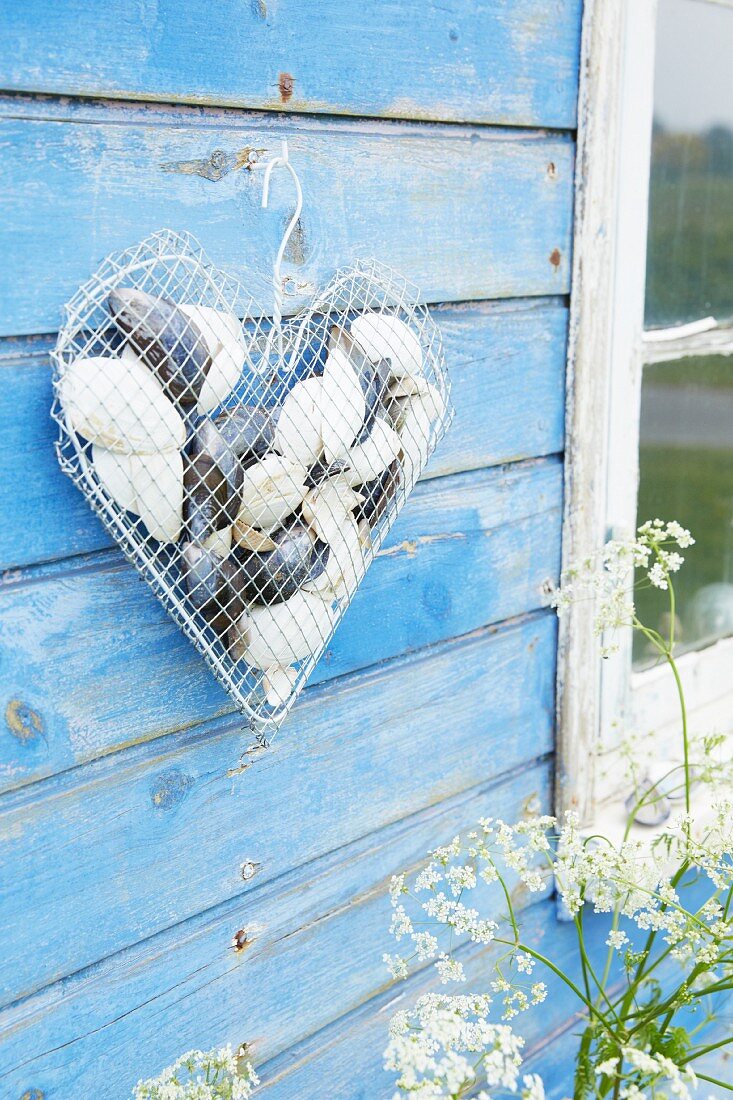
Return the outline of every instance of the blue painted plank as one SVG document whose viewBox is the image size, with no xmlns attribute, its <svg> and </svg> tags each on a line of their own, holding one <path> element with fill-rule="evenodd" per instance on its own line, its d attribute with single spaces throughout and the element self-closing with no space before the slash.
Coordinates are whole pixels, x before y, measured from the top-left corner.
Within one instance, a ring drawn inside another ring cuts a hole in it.
<svg viewBox="0 0 733 1100">
<path fill-rule="evenodd" d="M 382 953 L 389 944 L 388 876 L 422 859 L 437 837 L 451 836 L 488 812 L 512 818 L 521 812 L 524 783 L 516 776 L 397 825 L 338 852 L 338 860 L 308 865 L 301 874 L 249 893 L 247 900 L 200 917 L 118 955 L 108 957 L 85 972 L 54 985 L 1 1014 L 4 1041 L 0 1054 L 1 1083 L 15 1097 L 36 1088 L 51 1100 L 70 1100 L 101 1095 L 107 1100 L 127 1100 L 138 1075 L 155 1073 L 186 1047 L 248 1040 L 259 1063 L 331 1021 L 338 1012 L 351 1011 L 387 983 Z M 536 786 L 539 807 L 548 804 L 549 768 L 546 764 L 528 768 L 525 778 Z M 238 955 L 229 946 L 233 931 L 242 928 L 250 937 L 249 945 Z M 483 893 L 487 905 L 499 904 L 495 887 Z"/>
<path fill-rule="evenodd" d="M 388 1039 L 387 1031 L 390 1018 L 399 1009 L 409 1007 L 420 994 L 444 990 L 431 970 L 418 972 L 407 982 L 393 985 L 348 1017 L 336 1020 L 328 1027 L 261 1067 L 262 1085 L 258 1093 L 267 1100 L 296 1100 L 318 1096 L 324 1082 L 328 1083 L 328 1094 L 343 1100 L 374 1100 L 392 1096 L 394 1076 L 384 1071 L 382 1055 Z M 547 1035 L 567 1026 L 577 1003 L 564 985 L 551 974 L 537 970 L 534 976 L 546 981 L 550 993 L 542 1006 L 524 1014 L 512 1024 L 527 1041 L 527 1054 Z M 555 900 L 549 899 L 533 905 L 521 914 L 522 932 L 528 942 L 545 951 L 552 944 L 551 955 L 573 975 L 576 969 L 572 926 L 557 924 Z M 467 979 L 460 992 L 491 992 L 489 985 L 497 949 L 469 947 L 460 951 Z M 607 931 L 605 923 L 588 929 L 588 942 L 601 942 Z M 569 1078 L 564 1081 L 565 1091 L 557 1096 L 571 1095 Z M 445 832 L 433 839 L 433 845 L 452 834 Z M 497 1004 L 495 1020 L 500 1023 L 500 1008 Z"/>
<path fill-rule="evenodd" d="M 437 2 L 355 5 L 338 0 L 323 0 L 317 7 L 300 0 L 251 3 L 162 0 L 145 13 L 97 0 L 27 0 L 22 4 L 7 4 L 0 50 L 0 85 L 6 89 L 224 104 L 249 108 L 567 127 L 575 126 L 581 0 L 513 0 L 512 4 L 458 0 L 447 7 Z"/>
<path fill-rule="evenodd" d="M 442 307 L 434 312 L 443 334 L 447 360 L 450 364 L 456 417 L 450 431 L 428 466 L 428 478 L 561 451 L 563 444 L 564 386 L 567 310 L 558 299 Z M 5 399 L 0 405 L 0 510 L 5 518 L 0 528 L 0 570 L 87 552 L 110 546 L 109 536 L 70 481 L 60 474 L 53 448 L 56 432 L 49 415 L 51 387 L 48 351 L 54 340 L 46 337 L 0 341 L 0 371 Z"/>
<path fill-rule="evenodd" d="M 441 988 L 429 973 L 421 972 L 405 983 L 397 983 L 349 1016 L 338 1020 L 260 1068 L 263 1081 L 259 1094 L 267 1100 L 294 1100 L 319 1095 L 318 1082 L 328 1082 L 329 1093 L 343 1100 L 366 1100 L 391 1095 L 394 1079 L 383 1070 L 382 1053 L 386 1044 L 389 1018 L 399 1009 L 409 1007 L 420 994 Z M 573 1093 L 574 1059 L 583 1022 L 578 1013 L 578 999 L 561 980 L 538 964 L 532 978 L 547 982 L 548 997 L 541 1007 L 529 1010 L 511 1023 L 517 1033 L 526 1040 L 524 1072 L 538 1072 L 544 1079 L 549 1100 L 561 1100 Z M 555 899 L 549 899 L 522 912 L 519 926 L 524 941 L 546 954 L 577 984 L 581 983 L 576 936 L 572 923 L 557 923 Z M 492 976 L 489 967 L 494 953 L 493 949 L 460 949 L 468 983 L 460 991 L 490 992 L 489 983 Z M 606 953 L 609 916 L 588 914 L 583 924 L 587 950 L 598 972 Z M 730 1069 L 723 1064 L 721 1079 L 731 1081 Z M 434 837 L 434 844 L 453 835 L 448 831 Z M 705 1086 L 699 1092 L 706 1097 L 710 1090 Z M 500 1022 L 500 1005 L 493 1018 Z M 491 912 L 479 905 L 481 912 Z M 711 1095 L 728 1095 L 713 1091 Z"/>
<path fill-rule="evenodd" d="M 125 561 L 102 554 L 63 572 L 44 576 L 32 571 L 0 589 L 0 698 L 5 709 L 6 731 L 0 742 L 0 776 L 7 787 L 68 768 L 125 745 L 149 739 L 232 711 L 232 704 L 196 652 Z M 562 466 L 553 459 L 429 481 L 416 488 L 314 674 L 318 681 L 532 610 L 544 602 L 543 585 L 558 575 L 561 526 Z M 288 724 L 280 736 L 290 737 Z"/>
<path fill-rule="evenodd" d="M 236 766 L 246 744 L 235 727 L 208 728 L 113 757 L 49 783 L 5 796 L 0 805 L 0 833 L 6 882 L 5 918 L 14 931 L 4 944 L 0 969 L 3 1002 L 9 1001 L 211 907 L 248 894 L 238 868 L 244 859 L 260 865 L 254 886 L 421 810 L 446 800 L 550 752 L 552 745 L 555 638 L 554 616 L 546 613 L 518 624 L 492 631 L 308 692 L 296 708 L 288 734 L 272 750 L 244 757 L 246 768 Z M 528 797 L 539 782 L 523 773 L 512 789 Z"/>
<path fill-rule="evenodd" d="M 270 210 L 260 210 L 262 174 L 242 167 L 214 182 L 190 171 L 190 163 L 216 155 L 236 160 L 242 150 L 263 149 L 263 157 L 279 151 L 281 138 L 288 137 L 291 159 L 302 178 L 305 202 L 295 259 L 282 268 L 298 292 L 286 298 L 288 312 L 297 308 L 340 267 L 360 256 L 376 256 L 410 277 L 428 302 L 565 293 L 569 290 L 574 143 L 569 135 L 378 122 L 244 116 L 237 112 L 150 105 L 144 108 L 13 97 L 0 100 L 0 194 L 5 212 L 0 228 L 0 335 L 38 334 L 58 329 L 63 304 L 109 252 L 131 244 L 163 226 L 196 234 L 213 261 L 238 274 L 265 311 L 271 312 L 271 271 L 283 226 L 293 207 L 292 183 L 285 172 L 274 177 Z"/>
</svg>

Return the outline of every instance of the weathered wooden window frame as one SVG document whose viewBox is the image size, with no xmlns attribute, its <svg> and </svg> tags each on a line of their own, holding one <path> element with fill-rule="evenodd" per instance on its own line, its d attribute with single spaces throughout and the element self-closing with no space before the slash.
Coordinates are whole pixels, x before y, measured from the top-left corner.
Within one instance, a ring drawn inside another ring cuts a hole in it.
<svg viewBox="0 0 733 1100">
<path fill-rule="evenodd" d="M 651 149 L 657 0 L 589 0 L 584 19 L 579 116 L 573 281 L 568 369 L 567 439 L 563 557 L 564 566 L 595 552 L 610 537 L 622 537 L 635 529 L 638 477 L 639 422 L 642 364 L 700 354 L 733 354 L 733 332 L 709 320 L 649 334 L 643 328 L 648 201 Z M 667 667 L 632 672 L 630 628 L 623 637 L 619 654 L 601 663 L 589 606 L 576 605 L 561 623 L 559 645 L 557 810 L 575 809 L 586 824 L 621 827 L 627 795 L 618 739 L 623 731 L 650 732 L 646 749 L 664 760 L 670 743 L 679 741 L 678 714 Z M 733 724 L 733 638 L 681 656 L 680 669 L 687 692 L 691 719 L 710 728 Z"/>
</svg>

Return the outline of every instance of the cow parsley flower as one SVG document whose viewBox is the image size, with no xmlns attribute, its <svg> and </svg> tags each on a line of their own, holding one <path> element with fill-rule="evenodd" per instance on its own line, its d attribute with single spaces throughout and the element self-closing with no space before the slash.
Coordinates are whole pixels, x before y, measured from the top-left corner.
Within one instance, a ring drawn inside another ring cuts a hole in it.
<svg viewBox="0 0 733 1100">
<path fill-rule="evenodd" d="M 426 995 L 394 1019 L 386 1064 L 398 1073 L 396 1100 L 412 1097 L 458 1100 L 468 1095 L 490 1100 L 496 1087 L 522 1095 L 523 1100 L 542 1100 L 542 1080 L 530 1074 L 518 1085 L 522 1042 L 507 1022 L 546 1000 L 549 986 L 534 978 L 537 970 L 574 993 L 584 1025 L 577 1056 L 575 1095 L 611 1094 L 619 1100 L 646 1100 L 648 1095 L 689 1100 L 697 1082 L 691 1062 L 709 1052 L 699 1027 L 687 1028 L 696 1011 L 704 1024 L 711 993 L 733 988 L 733 805 L 716 799 L 731 788 L 733 761 L 718 758 L 726 742 L 720 735 L 694 736 L 686 727 L 684 701 L 681 696 L 682 760 L 665 778 L 670 799 L 684 796 L 686 809 L 673 815 L 650 845 L 628 830 L 620 842 L 583 832 L 577 814 L 568 813 L 560 820 L 529 809 L 524 820 L 511 824 L 498 818 L 484 817 L 466 835 L 436 849 L 410 889 L 403 879 L 398 897 L 393 894 L 393 933 L 399 938 L 411 924 L 412 958 L 388 959 L 394 973 L 406 974 L 412 961 L 434 961 L 428 973 L 443 987 L 481 975 L 494 1000 L 444 993 Z M 655 519 L 641 525 L 634 539 L 610 541 L 599 556 L 567 571 L 554 601 L 561 613 L 578 598 L 592 596 L 596 606 L 595 629 L 607 654 L 612 647 L 608 634 L 621 625 L 640 629 L 675 672 L 673 625 L 667 638 L 638 622 L 633 599 L 634 572 L 641 584 L 669 592 L 665 614 L 674 608 L 674 578 L 693 539 L 679 523 Z M 521 902 L 552 884 L 574 924 L 578 940 L 577 966 L 566 972 L 567 961 L 546 956 L 543 943 L 524 938 Z M 594 959 L 585 940 L 585 910 L 607 920 L 605 961 Z M 712 815 L 697 830 L 690 809 L 690 776 L 710 786 Z M 638 789 L 645 773 L 627 751 L 632 780 Z M 475 943 L 492 944 L 491 954 L 474 950 Z M 700 882 L 713 894 L 699 902 Z M 491 909 L 481 912 L 487 895 Z"/>
<path fill-rule="evenodd" d="M 523 1075 L 523 1085 L 521 1093 L 521 1100 L 545 1100 L 545 1094 L 543 1082 L 537 1074 Z"/>
<path fill-rule="evenodd" d="M 404 936 L 410 935 L 413 930 L 412 922 L 403 905 L 395 906 L 392 916 L 390 931 L 398 941 Z"/>
<path fill-rule="evenodd" d="M 489 1023 L 486 1019 L 488 1004 L 484 998 L 430 994 L 418 999 L 411 1011 L 403 1011 L 392 1021 L 389 1043 L 385 1052 L 385 1068 L 397 1074 L 398 1096 L 442 1099 L 466 1095 L 467 1091 L 485 1084 L 488 1089 L 501 1088 L 516 1092 L 523 1042 L 507 1025 Z M 542 1100 L 541 1082 L 534 1074 L 525 1084 L 527 1100 Z M 492 1092 L 478 1092 L 487 1098 Z"/>
<path fill-rule="evenodd" d="M 243 1047 L 235 1053 L 231 1046 L 204 1052 L 195 1049 L 184 1054 L 172 1065 L 166 1068 L 158 1077 L 139 1082 L 134 1091 L 134 1100 L 248 1100 L 259 1081 Z"/>
</svg>

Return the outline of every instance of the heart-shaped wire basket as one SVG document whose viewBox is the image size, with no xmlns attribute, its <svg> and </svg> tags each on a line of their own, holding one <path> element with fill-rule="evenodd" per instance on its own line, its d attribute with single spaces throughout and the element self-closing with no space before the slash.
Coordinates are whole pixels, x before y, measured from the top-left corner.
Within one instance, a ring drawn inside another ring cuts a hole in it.
<svg viewBox="0 0 733 1100">
<path fill-rule="evenodd" d="M 283 323 L 278 301 L 273 321 L 259 314 L 240 282 L 211 266 L 194 237 L 164 229 L 132 248 L 106 259 L 68 304 L 54 353 L 54 418 L 59 426 L 58 459 L 120 547 L 200 652 L 264 745 L 286 717 L 340 620 L 428 458 L 451 422 L 452 412 L 440 334 L 413 286 L 377 261 L 361 262 L 338 272 L 310 307 Z"/>
</svg>

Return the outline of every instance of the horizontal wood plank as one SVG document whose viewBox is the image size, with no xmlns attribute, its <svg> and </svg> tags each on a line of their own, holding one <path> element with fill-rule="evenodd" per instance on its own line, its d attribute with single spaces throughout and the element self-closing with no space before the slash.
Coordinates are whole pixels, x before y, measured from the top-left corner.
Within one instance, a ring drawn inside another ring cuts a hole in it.
<svg viewBox="0 0 733 1100">
<path fill-rule="evenodd" d="M 306 1097 L 318 1096 L 324 1082 L 328 1082 L 329 1094 L 344 1100 L 364 1100 L 391 1096 L 394 1089 L 394 1075 L 384 1070 L 383 1053 L 388 1041 L 388 1023 L 399 1009 L 408 1009 L 421 994 L 445 991 L 433 969 L 420 971 L 406 982 L 397 983 L 347 1018 L 337 1020 L 299 1045 L 261 1067 L 262 1083 L 258 1094 L 267 1100 L 301 1100 Z M 526 1042 L 527 1069 L 542 1073 L 542 1058 L 532 1062 L 532 1052 L 547 1036 L 576 1023 L 577 999 L 553 973 L 537 968 L 532 979 L 545 980 L 550 993 L 541 1007 L 530 1010 L 513 1023 Z M 573 925 L 557 923 L 555 899 L 546 899 L 521 913 L 521 930 L 526 942 L 551 955 L 567 974 L 579 980 Z M 496 957 L 496 947 L 470 947 L 459 952 L 467 980 L 459 992 L 491 993 L 492 964 Z M 587 922 L 586 941 L 590 949 L 603 942 L 599 933 L 607 934 L 607 922 L 602 920 Z M 556 1100 L 569 1095 L 572 1078 L 569 1074 L 551 1095 Z M 500 1022 L 501 1006 L 497 1002 L 493 1022 Z M 454 985 L 449 991 L 458 992 Z"/>
<path fill-rule="evenodd" d="M 434 312 L 443 334 L 447 361 L 451 371 L 456 417 L 451 429 L 427 468 L 427 478 L 558 452 L 563 447 L 564 381 L 567 311 L 559 300 L 443 307 Z M 0 341 L 0 370 L 5 398 L 0 405 L 0 510 L 5 518 L 0 530 L 0 570 L 98 550 L 112 545 L 109 536 L 70 481 L 60 473 L 54 450 L 56 427 L 50 419 L 51 387 L 49 352 L 52 338 L 40 337 Z"/>
<path fill-rule="evenodd" d="M 0 194 L 5 212 L 0 228 L 0 336 L 57 331 L 65 302 L 109 252 L 128 246 L 162 227 L 193 232 L 213 261 L 238 275 L 266 312 L 272 312 L 272 263 L 295 198 L 287 172 L 274 174 L 270 208 L 261 210 L 262 173 L 246 168 L 251 150 L 262 160 L 279 152 L 281 138 L 288 138 L 291 159 L 302 179 L 305 203 L 297 238 L 282 271 L 294 293 L 285 297 L 288 313 L 310 300 L 339 266 L 374 255 L 410 278 L 429 302 L 568 293 L 569 286 L 574 142 L 569 135 L 380 122 L 287 118 L 203 109 L 80 103 L 13 97 L 0 99 Z"/>
<path fill-rule="evenodd" d="M 12 786 L 71 767 L 113 750 L 232 712 L 233 705 L 200 657 L 124 559 L 110 553 L 60 573 L 9 576 L 0 591 L 0 691 L 6 730 L 0 741 L 0 775 L 3 787 Z M 316 669 L 311 682 L 322 681 L 542 606 L 546 584 L 558 576 L 561 526 L 562 466 L 555 458 L 433 480 L 416 487 Z M 290 737 L 288 724 L 280 736 Z"/>
<path fill-rule="evenodd" d="M 15 930 L 5 943 L 0 964 L 0 982 L 5 1003 L 211 907 L 246 894 L 248 889 L 432 805 L 457 795 L 551 751 L 555 652 L 555 617 L 545 613 L 497 631 L 489 631 L 307 693 L 296 708 L 288 733 L 270 750 L 247 754 L 237 766 L 245 743 L 236 729 L 206 730 L 179 736 L 103 761 L 48 784 L 4 796 L 0 818 L 0 844 L 5 877 L 5 918 Z M 536 789 L 536 781 L 522 774 L 512 789 L 528 798 Z M 242 880 L 240 865 L 247 859 L 260 868 L 249 885 Z"/>
<path fill-rule="evenodd" d="M 186 1048 L 248 1041 L 259 1064 L 358 1006 L 390 981 L 381 954 L 391 948 L 387 891 L 390 876 L 424 859 L 427 850 L 491 812 L 512 819 L 522 812 L 527 783 L 532 784 L 538 809 L 548 805 L 549 766 L 547 761 L 515 776 L 341 850 L 335 864 L 309 864 L 300 875 L 251 892 L 245 900 L 156 937 L 49 988 L 2 1014 L 3 1044 L 0 1053 L 0 1085 L 4 1095 L 19 1096 L 36 1088 L 55 1100 L 104 1095 L 105 1100 L 128 1100 L 137 1077 L 156 1073 Z M 500 905 L 496 886 L 478 891 L 489 912 Z M 241 929 L 250 939 L 239 955 L 230 948 L 232 933 Z M 515 898 L 518 910 L 528 898 Z"/>
<path fill-rule="evenodd" d="M 262 1079 L 260 1094 L 268 1100 L 294 1100 L 319 1095 L 319 1082 L 328 1081 L 329 1092 L 343 1100 L 389 1096 L 395 1080 L 383 1071 L 382 1053 L 386 1045 L 388 1020 L 397 1010 L 410 1007 L 421 993 L 443 990 L 430 971 L 424 971 L 388 989 L 345 1019 L 341 1018 L 260 1068 Z M 545 1084 L 548 1100 L 561 1100 L 572 1092 L 575 1059 L 584 1019 L 578 1014 L 579 1000 L 567 985 L 538 963 L 531 979 L 546 981 L 549 996 L 540 1006 L 524 1013 L 511 1024 L 525 1040 L 523 1072 L 539 1073 Z M 553 897 L 523 910 L 518 921 L 523 941 L 544 954 L 579 986 L 582 982 L 576 933 L 572 922 L 557 922 L 557 903 Z M 490 992 L 492 949 L 459 948 L 468 981 L 461 992 Z M 606 955 L 610 915 L 584 913 L 584 943 L 596 973 L 602 971 Z M 730 1003 L 722 999 L 716 1004 L 720 1038 L 727 1032 Z M 727 1067 L 713 1056 L 708 1064 L 710 1073 L 725 1081 L 730 1081 L 730 1060 Z M 708 889 L 700 882 L 693 908 L 702 903 Z M 715 1040 L 715 1026 L 696 1038 L 702 1042 Z M 676 967 L 659 970 L 663 986 Z M 500 1023 L 501 1006 L 497 998 L 491 1017 Z M 688 1014 L 690 1028 L 700 1023 L 699 1012 Z M 493 911 L 484 901 L 478 906 L 483 914 Z M 726 1093 L 713 1090 L 710 1095 L 723 1097 Z M 689 906 L 694 900 L 689 896 L 684 903 Z M 637 933 L 640 947 L 643 933 Z M 715 1063 L 724 1071 L 716 1073 Z M 621 981 L 615 987 L 620 993 Z"/>
<path fill-rule="evenodd" d="M 54 93 L 212 103 L 263 109 L 572 127 L 576 116 L 581 0 L 515 0 L 511 5 L 461 0 L 447 7 L 439 2 L 355 5 L 338 0 L 323 0 L 316 7 L 301 0 L 259 0 L 253 3 L 162 0 L 145 13 L 99 0 L 30 0 L 8 6 L 0 49 L 0 87 Z"/>
</svg>

